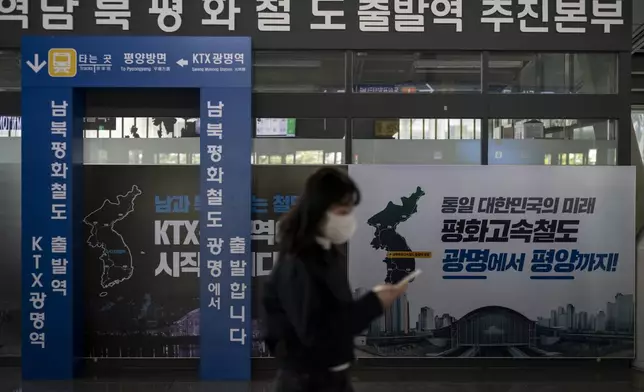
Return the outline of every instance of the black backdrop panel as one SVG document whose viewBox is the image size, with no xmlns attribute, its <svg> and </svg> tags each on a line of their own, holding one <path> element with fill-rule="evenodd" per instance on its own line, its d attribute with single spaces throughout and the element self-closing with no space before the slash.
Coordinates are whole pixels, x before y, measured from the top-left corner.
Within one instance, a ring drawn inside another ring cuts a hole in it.
<svg viewBox="0 0 644 392">
<path fill-rule="evenodd" d="M 287 2 L 272 2 L 276 12 L 257 12 L 260 2 L 247 0 L 220 2 L 227 5 L 215 23 L 208 23 L 210 16 L 205 10 L 206 4 L 211 2 L 210 9 L 215 10 L 218 2 L 190 1 L 184 0 L 181 14 L 175 14 L 181 22 L 172 30 L 173 17 L 159 18 L 160 10 L 153 12 L 151 5 L 165 3 L 167 9 L 170 1 L 130 1 L 129 16 L 125 25 L 117 23 L 105 24 L 104 10 L 100 10 L 97 2 L 84 0 L 78 7 L 68 7 L 67 14 L 42 12 L 42 2 L 30 1 L 25 29 L 21 20 L 0 20 L 0 47 L 19 47 L 22 34 L 39 35 L 148 35 L 251 36 L 255 49 L 374 49 L 521 50 L 613 50 L 631 51 L 632 0 L 618 1 L 622 6 L 620 17 L 602 17 L 593 12 L 592 1 L 585 1 L 583 11 L 568 18 L 566 10 L 574 10 L 574 0 L 562 13 L 557 6 L 560 0 L 548 0 L 548 11 L 544 13 L 542 7 L 530 6 L 537 15 L 525 16 L 526 6 L 512 0 L 509 7 L 503 2 L 500 6 L 508 15 L 502 14 L 480 0 L 440 1 L 385 1 L 384 12 L 378 12 L 382 4 L 373 7 L 358 0 L 291 0 Z M 274 26 L 261 28 L 260 13 L 279 19 L 279 15 L 288 14 L 287 31 L 282 31 Z M 521 21 L 529 27 L 547 27 L 547 32 L 521 32 Z M 609 33 L 604 33 L 604 25 L 595 23 L 612 19 L 613 24 Z M 448 4 L 462 4 L 462 14 L 459 18 L 457 7 L 443 8 Z M 54 16 L 57 26 L 49 26 L 44 22 Z M 50 7 L 62 5 L 64 1 L 49 0 Z M 615 4 L 617 0 L 601 0 L 603 4 Z M 561 32 L 556 23 L 564 21 L 561 25 L 568 32 Z M 238 12 L 230 12 L 232 3 L 239 8 Z M 410 18 L 420 22 L 410 27 Z M 225 23 L 234 13 L 233 23 Z M 289 10 L 285 10 L 283 4 L 290 4 Z M 434 12 L 430 7 L 431 3 L 437 7 Z M 495 33 L 495 21 L 500 23 Z M 13 16 L 19 16 L 20 12 L 12 12 Z M 541 22 L 545 13 L 547 22 Z M 367 13 L 359 16 L 359 10 Z M 585 29 L 575 31 L 570 28 Z"/>
<path fill-rule="evenodd" d="M 191 227 L 198 218 L 195 196 L 199 193 L 198 166 L 97 166 L 85 167 L 86 186 L 85 201 L 86 216 L 101 208 L 106 200 L 117 204 L 119 195 L 125 195 L 135 186 L 143 193 L 134 200 L 134 208 L 129 212 L 121 210 L 122 217 L 113 227 L 122 238 L 132 258 L 133 272 L 131 276 L 113 285 L 115 277 L 105 278 L 103 272 L 102 247 L 91 247 L 90 231 L 85 232 L 87 241 L 85 275 L 86 357 L 153 357 L 174 358 L 198 356 L 199 289 L 197 272 L 189 262 L 193 260 L 200 247 L 193 240 Z M 254 166 L 253 171 L 253 223 L 249 222 L 253 230 L 253 327 L 254 331 L 253 354 L 258 357 L 268 355 L 259 338 L 261 327 L 261 311 L 260 300 L 264 282 L 273 265 L 276 248 L 274 238 L 275 223 L 288 209 L 302 191 L 306 178 L 316 170 L 316 166 Z M 174 197 L 170 213 L 164 212 L 159 202 L 167 200 Z M 123 252 L 121 248 L 110 252 Z M 164 256 L 167 264 L 161 263 Z"/>
</svg>

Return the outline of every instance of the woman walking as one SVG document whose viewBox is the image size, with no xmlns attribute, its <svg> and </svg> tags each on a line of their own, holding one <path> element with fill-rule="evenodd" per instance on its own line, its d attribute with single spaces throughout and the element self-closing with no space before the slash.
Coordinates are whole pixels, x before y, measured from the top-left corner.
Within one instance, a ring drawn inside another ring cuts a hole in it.
<svg viewBox="0 0 644 392">
<path fill-rule="evenodd" d="M 325 168 L 318 171 L 307 180 L 304 192 L 297 204 L 281 221 L 278 235 L 280 254 L 279 260 L 272 272 L 264 293 L 263 303 L 266 311 L 266 341 L 271 351 L 277 358 L 280 367 L 275 386 L 275 392 L 351 392 L 352 388 L 348 371 L 354 359 L 354 336 L 362 331 L 401 295 L 407 290 L 407 284 L 377 286 L 361 298 L 353 299 L 347 276 L 347 268 L 339 246 L 345 244 L 355 232 L 356 220 L 353 214 L 354 207 L 360 202 L 360 193 L 355 183 L 344 172 L 331 168 Z"/>
</svg>

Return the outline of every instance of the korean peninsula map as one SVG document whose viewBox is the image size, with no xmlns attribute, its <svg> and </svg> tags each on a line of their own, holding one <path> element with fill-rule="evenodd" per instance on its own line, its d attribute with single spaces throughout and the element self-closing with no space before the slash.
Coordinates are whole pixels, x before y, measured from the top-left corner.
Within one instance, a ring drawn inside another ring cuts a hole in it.
<svg viewBox="0 0 644 392">
<path fill-rule="evenodd" d="M 416 269 L 416 260 L 412 257 L 390 257 L 390 253 L 395 252 L 412 252 L 405 238 L 397 232 L 398 225 L 406 221 L 417 212 L 419 199 L 426 194 L 421 187 L 417 187 L 416 191 L 408 197 L 401 197 L 401 205 L 394 204 L 391 200 L 384 209 L 368 219 L 367 224 L 375 229 L 374 237 L 370 245 L 375 249 L 382 249 L 387 251 L 387 255 L 383 261 L 386 265 L 387 271 L 385 281 L 387 283 L 397 283 L 408 274 Z"/>
<path fill-rule="evenodd" d="M 117 223 L 127 218 L 134 210 L 136 198 L 142 194 L 138 186 L 133 185 L 130 191 L 123 195 L 116 196 L 116 202 L 106 198 L 99 208 L 95 210 L 85 217 L 83 222 L 90 227 L 90 233 L 87 243 L 90 247 L 100 249 L 101 253 L 99 259 L 102 264 L 101 286 L 106 289 L 119 284 L 131 278 L 134 272 L 133 259 L 131 252 L 122 235 L 118 230 Z"/>
</svg>

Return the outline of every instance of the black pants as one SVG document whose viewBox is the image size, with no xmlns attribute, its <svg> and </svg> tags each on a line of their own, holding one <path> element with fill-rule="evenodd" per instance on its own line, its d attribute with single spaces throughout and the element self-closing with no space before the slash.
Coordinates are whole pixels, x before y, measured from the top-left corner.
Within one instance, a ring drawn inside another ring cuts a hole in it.
<svg viewBox="0 0 644 392">
<path fill-rule="evenodd" d="M 275 381 L 273 392 L 353 392 L 349 373 L 347 370 L 339 372 L 334 372 L 326 371 L 306 373 L 298 372 L 290 370 L 280 370 Z"/>
</svg>

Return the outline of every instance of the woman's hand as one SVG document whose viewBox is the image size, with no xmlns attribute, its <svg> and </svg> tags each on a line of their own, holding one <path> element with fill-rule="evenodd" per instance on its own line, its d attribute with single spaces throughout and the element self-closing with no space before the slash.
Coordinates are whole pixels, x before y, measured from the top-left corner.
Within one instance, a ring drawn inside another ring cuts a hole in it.
<svg viewBox="0 0 644 392">
<path fill-rule="evenodd" d="M 389 284 L 379 285 L 375 286 L 372 290 L 378 297 L 382 305 L 385 309 L 390 307 L 397 298 L 407 291 L 408 286 L 408 282 L 404 282 L 394 285 Z"/>
</svg>

